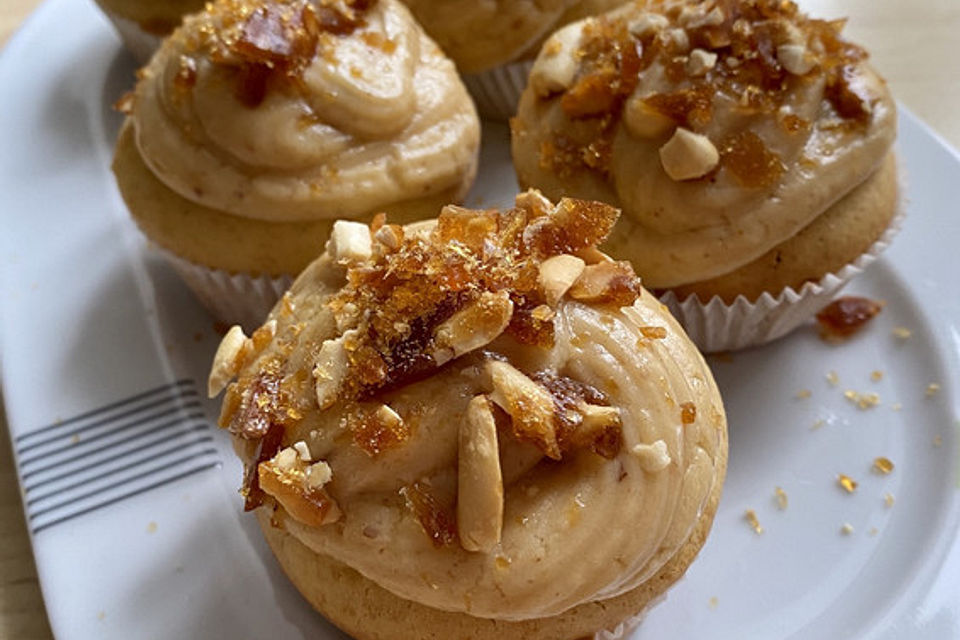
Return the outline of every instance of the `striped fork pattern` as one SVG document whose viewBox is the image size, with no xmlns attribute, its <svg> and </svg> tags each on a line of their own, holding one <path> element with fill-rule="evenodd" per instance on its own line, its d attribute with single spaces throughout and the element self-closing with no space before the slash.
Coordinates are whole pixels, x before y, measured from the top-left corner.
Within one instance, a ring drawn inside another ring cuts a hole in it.
<svg viewBox="0 0 960 640">
<path fill-rule="evenodd" d="M 219 455 L 213 442 L 213 429 L 206 421 L 193 380 L 181 380 L 174 383 L 154 388 L 108 405 L 38 429 L 15 438 L 26 510 L 30 527 L 34 534 L 220 465 Z"/>
</svg>

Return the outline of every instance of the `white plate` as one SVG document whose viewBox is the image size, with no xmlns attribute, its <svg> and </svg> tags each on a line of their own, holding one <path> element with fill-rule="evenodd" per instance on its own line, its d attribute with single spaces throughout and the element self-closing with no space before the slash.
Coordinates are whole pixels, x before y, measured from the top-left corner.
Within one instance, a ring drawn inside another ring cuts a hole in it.
<svg viewBox="0 0 960 640">
<path fill-rule="evenodd" d="M 0 239 L 0 338 L 4 394 L 38 567 L 52 628 L 59 638 L 341 638 L 305 604 L 280 572 L 236 493 L 241 472 L 223 435 L 211 426 L 217 408 L 198 395 L 217 339 L 210 320 L 167 267 L 151 254 L 127 217 L 108 168 L 119 117 L 110 107 L 132 80 L 133 65 L 91 2 L 54 0 L 45 4 L 8 46 L 0 62 L 0 189 L 3 217 Z M 634 638 L 950 638 L 960 636 L 960 571 L 957 408 L 960 367 L 960 299 L 956 277 L 960 229 L 956 215 L 959 158 L 908 113 L 901 117 L 900 151 L 910 180 L 909 217 L 893 248 L 849 289 L 888 302 L 870 328 L 843 346 L 824 345 L 809 328 L 773 345 L 713 363 L 729 410 L 731 453 L 726 489 L 709 542 L 683 581 L 654 609 Z M 507 203 L 515 188 L 503 127 L 488 126 L 474 202 Z M 843 397 L 844 389 L 879 393 L 881 406 L 862 411 Z M 887 477 L 869 470 L 876 456 L 888 456 L 897 466 Z M 860 481 L 856 492 L 848 495 L 835 484 L 838 472 Z M 742 516 L 754 508 L 766 532 L 755 535 Z M 773 498 L 776 485 L 787 491 L 789 507 L 781 512 Z M 910 327 L 914 335 L 904 342 L 890 335 L 896 326 Z M 933 398 L 924 393 L 931 381 L 942 386 Z M 834 369 L 840 385 L 833 388 L 824 377 Z M 883 503 L 886 492 L 897 497 L 891 509 Z M 882 382 L 870 381 L 873 370 L 884 371 Z M 794 397 L 803 388 L 813 392 L 808 400 Z"/>
</svg>

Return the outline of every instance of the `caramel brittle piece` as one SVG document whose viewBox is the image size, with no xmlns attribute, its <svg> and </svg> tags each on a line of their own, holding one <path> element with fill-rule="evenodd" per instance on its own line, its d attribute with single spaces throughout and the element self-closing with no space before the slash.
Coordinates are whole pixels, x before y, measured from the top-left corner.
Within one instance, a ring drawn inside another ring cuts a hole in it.
<svg viewBox="0 0 960 640">
<path fill-rule="evenodd" d="M 260 487 L 262 491 L 276 499 L 291 517 L 307 526 L 317 527 L 337 521 L 342 515 L 336 503 L 323 487 L 324 483 L 309 480 L 310 476 L 317 475 L 329 479 L 329 467 L 322 463 L 323 469 L 317 474 L 302 460 L 295 449 L 289 447 L 280 451 L 272 458 L 259 464 L 257 468 Z"/>
<path fill-rule="evenodd" d="M 441 502 L 431 489 L 429 483 L 418 481 L 399 490 L 405 500 L 407 506 L 417 519 L 435 547 L 440 547 L 453 544 L 458 541 L 458 534 L 455 516 L 452 509 Z"/>
</svg>

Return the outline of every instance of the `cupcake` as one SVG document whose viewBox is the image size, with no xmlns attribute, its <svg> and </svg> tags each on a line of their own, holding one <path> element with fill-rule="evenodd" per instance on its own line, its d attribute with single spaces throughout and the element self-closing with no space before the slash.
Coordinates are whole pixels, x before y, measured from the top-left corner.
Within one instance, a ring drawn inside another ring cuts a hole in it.
<svg viewBox="0 0 960 640">
<path fill-rule="evenodd" d="M 186 14 L 201 10 L 205 4 L 205 0 L 95 0 L 113 24 L 125 46 L 141 63 L 145 63 L 159 46 L 163 38 L 170 34 L 181 23 L 182 17 Z"/>
<path fill-rule="evenodd" d="M 494 120 L 506 120 L 514 115 L 520 95 L 525 85 L 532 61 L 545 38 L 557 28 L 587 16 L 603 12 L 623 4 L 624 0 L 568 0 L 531 3 L 500 0 L 481 2 L 474 0 L 404 0 L 427 32 L 456 63 L 481 115 Z"/>
<path fill-rule="evenodd" d="M 367 220 L 383 210 L 400 222 L 432 216 L 442 204 L 463 198 L 475 175 L 479 144 L 479 123 L 472 103 L 451 64 L 397 0 L 323 2 L 250 0 L 218 0 L 185 20 L 142 71 L 135 90 L 124 106 L 128 116 L 119 137 L 113 166 L 122 196 L 144 235 L 167 254 L 208 307 L 223 321 L 257 327 L 292 278 L 321 252 L 336 218 Z"/>
<path fill-rule="evenodd" d="M 548 39 L 536 61 L 512 129 L 512 149 L 519 183 L 540 188 L 549 197 L 573 196 L 601 200 L 622 208 L 624 216 L 605 247 L 613 256 L 631 261 L 647 287 L 660 291 L 702 349 L 719 350 L 758 344 L 780 336 L 802 323 L 881 250 L 892 233 L 899 203 L 897 169 L 892 147 L 896 133 L 896 108 L 884 82 L 868 64 L 865 50 L 841 38 L 842 21 L 810 20 L 792 3 L 779 0 L 693 1 L 670 0 L 646 6 L 635 4 L 571 26 L 569 35 Z"/>
<path fill-rule="evenodd" d="M 616 221 L 617 211 L 604 204 L 566 199 L 554 205 L 533 190 L 518 197 L 515 208 L 499 211 L 444 207 L 437 220 L 405 226 L 337 221 L 327 251 L 303 272 L 261 326 L 248 338 L 235 326 L 217 350 L 210 377 L 211 397 L 226 388 L 219 424 L 229 431 L 246 468 L 242 493 L 285 573 L 315 608 L 354 638 L 405 640 L 439 638 L 554 640 L 621 638 L 685 571 L 705 541 L 717 506 L 727 461 L 726 421 L 721 398 L 706 363 L 675 320 L 641 287 L 628 263 L 612 261 L 595 248 Z"/>
</svg>

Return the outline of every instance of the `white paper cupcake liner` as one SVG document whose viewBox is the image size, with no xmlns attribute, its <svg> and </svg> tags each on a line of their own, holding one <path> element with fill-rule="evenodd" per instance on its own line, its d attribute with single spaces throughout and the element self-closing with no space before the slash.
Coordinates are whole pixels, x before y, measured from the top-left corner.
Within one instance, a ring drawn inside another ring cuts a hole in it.
<svg viewBox="0 0 960 640">
<path fill-rule="evenodd" d="M 732 351 L 765 344 L 786 335 L 808 320 L 827 304 L 845 285 L 879 257 L 900 229 L 904 216 L 902 212 L 896 215 L 880 238 L 862 255 L 835 273 L 827 274 L 818 281 L 805 283 L 799 291 L 788 287 L 775 296 L 766 292 L 753 302 L 740 295 L 729 305 L 716 295 L 704 304 L 693 294 L 680 302 L 674 292 L 668 290 L 659 298 L 682 325 L 693 342 L 705 353 Z"/>
<path fill-rule="evenodd" d="M 160 45 L 163 39 L 159 36 L 147 32 L 136 22 L 123 17 L 105 8 L 101 7 L 116 29 L 125 47 L 136 59 L 141 65 L 146 64 Z"/>
<path fill-rule="evenodd" d="M 289 276 L 274 277 L 245 274 L 233 274 L 196 264 L 157 246 L 157 251 L 167 259 L 200 301 L 217 320 L 228 325 L 239 324 L 249 333 L 261 325 L 269 312 L 292 283 L 293 278 Z"/>
<path fill-rule="evenodd" d="M 480 116 L 488 120 L 506 121 L 515 115 L 520 97 L 527 84 L 527 79 L 534 62 L 532 60 L 505 64 L 480 73 L 463 75 L 462 80 L 473 98 Z"/>
</svg>

